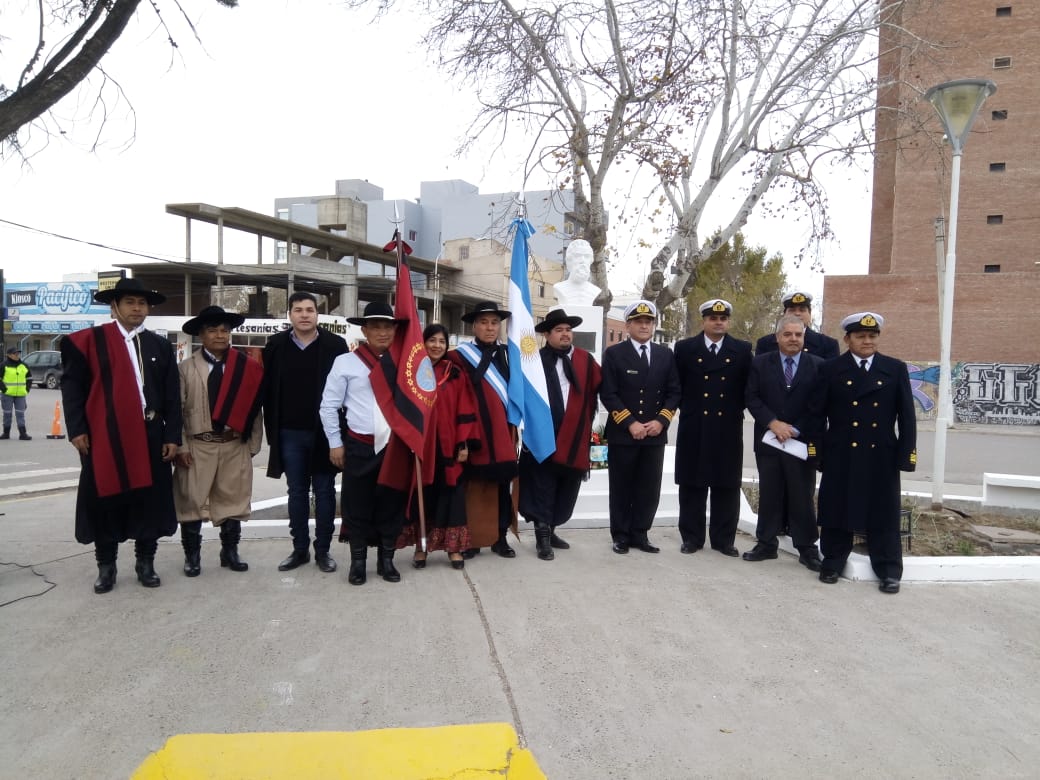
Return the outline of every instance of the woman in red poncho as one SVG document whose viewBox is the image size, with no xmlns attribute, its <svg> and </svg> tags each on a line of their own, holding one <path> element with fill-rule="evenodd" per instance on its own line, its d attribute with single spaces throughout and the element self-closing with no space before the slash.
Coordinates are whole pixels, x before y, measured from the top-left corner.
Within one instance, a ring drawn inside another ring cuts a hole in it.
<svg viewBox="0 0 1040 780">
<path fill-rule="evenodd" d="M 476 411 L 471 387 L 459 368 L 448 360 L 443 360 L 448 348 L 448 332 L 445 326 L 435 323 L 425 327 L 423 335 L 427 352 L 433 365 L 438 387 L 434 404 L 427 422 L 427 433 L 423 455 L 423 491 L 428 552 L 442 550 L 448 552 L 452 568 L 464 569 L 462 551 L 471 546 L 466 522 L 465 497 L 461 485 L 462 465 L 468 458 L 470 442 L 476 439 Z M 404 528 L 397 547 L 415 546 L 413 567 L 425 568 L 427 554 L 421 550 L 417 499 L 413 498 L 409 518 L 411 522 Z"/>
</svg>

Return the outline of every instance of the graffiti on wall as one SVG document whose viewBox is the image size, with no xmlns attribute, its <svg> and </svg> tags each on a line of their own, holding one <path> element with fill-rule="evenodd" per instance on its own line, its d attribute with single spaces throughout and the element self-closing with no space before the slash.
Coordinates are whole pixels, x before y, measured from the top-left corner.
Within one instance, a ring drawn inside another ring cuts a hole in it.
<svg viewBox="0 0 1040 780">
<path fill-rule="evenodd" d="M 1040 425 L 1040 365 L 1015 363 L 985 363 L 966 362 L 954 364 L 952 372 L 952 391 L 955 423 L 1000 425 Z M 911 384 L 920 419 L 935 419 L 940 369 L 937 364 L 909 364 Z"/>
</svg>

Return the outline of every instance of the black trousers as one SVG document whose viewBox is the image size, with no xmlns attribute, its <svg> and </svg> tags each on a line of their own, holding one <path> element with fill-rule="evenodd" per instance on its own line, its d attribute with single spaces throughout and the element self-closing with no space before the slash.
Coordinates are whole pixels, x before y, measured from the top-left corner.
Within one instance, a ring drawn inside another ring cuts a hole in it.
<svg viewBox="0 0 1040 780">
<path fill-rule="evenodd" d="M 796 549 L 813 547 L 819 539 L 813 497 L 815 489 L 815 469 L 811 464 L 788 455 L 767 453 L 755 456 L 759 474 L 759 506 L 756 536 L 759 542 L 775 550 L 778 546 L 778 533 L 786 526 Z"/>
<path fill-rule="evenodd" d="M 519 461 L 519 511 L 528 522 L 548 525 L 554 528 L 567 522 L 573 513 L 585 472 L 548 462 L 538 463 L 528 450 L 522 450 Z"/>
<path fill-rule="evenodd" d="M 647 534 L 652 525 L 659 503 L 665 449 L 664 445 L 643 446 L 610 444 L 608 466 L 610 527 L 613 541 L 637 545 L 647 541 Z"/>
<path fill-rule="evenodd" d="M 869 556 L 873 570 L 879 579 L 890 578 L 900 580 L 903 572 L 902 555 L 902 544 L 898 524 L 893 529 L 872 529 L 866 535 Z M 821 571 L 841 573 L 853 548 L 854 532 L 841 529 L 823 527 L 820 536 L 820 547 L 822 558 Z"/>
<path fill-rule="evenodd" d="M 375 454 L 371 446 L 350 439 L 345 442 L 346 452 L 345 468 L 342 476 L 341 509 L 346 535 L 351 542 L 362 542 L 369 545 L 381 545 L 393 547 L 405 523 L 406 493 L 378 484 L 378 478 L 385 452 Z"/>
<path fill-rule="evenodd" d="M 709 540 L 712 548 L 727 548 L 733 546 L 739 518 L 740 488 L 704 488 L 687 485 L 679 485 L 680 514 L 679 519 L 679 530 L 684 543 L 691 543 L 699 548 L 704 546 L 706 533 L 708 497 L 710 489 L 710 521 Z"/>
</svg>

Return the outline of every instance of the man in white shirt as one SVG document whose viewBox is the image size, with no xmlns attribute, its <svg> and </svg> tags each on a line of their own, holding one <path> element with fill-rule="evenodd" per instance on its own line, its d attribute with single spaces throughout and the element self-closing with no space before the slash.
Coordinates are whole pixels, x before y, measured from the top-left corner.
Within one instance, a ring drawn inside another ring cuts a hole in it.
<svg viewBox="0 0 1040 780">
<path fill-rule="evenodd" d="M 354 586 L 366 583 L 367 547 L 373 545 L 379 548 L 377 572 L 386 582 L 399 582 L 401 577 L 393 562 L 396 542 L 404 523 L 405 494 L 378 482 L 391 432 L 373 391 L 370 375 L 392 343 L 397 323 L 390 305 L 374 301 L 366 306 L 363 316 L 347 318 L 350 323 L 360 325 L 366 341 L 353 351 L 336 359 L 326 381 L 319 412 L 322 426 L 329 443 L 329 458 L 333 466 L 343 471 L 341 496 L 343 521 L 351 551 L 351 564 L 347 580 Z"/>
</svg>

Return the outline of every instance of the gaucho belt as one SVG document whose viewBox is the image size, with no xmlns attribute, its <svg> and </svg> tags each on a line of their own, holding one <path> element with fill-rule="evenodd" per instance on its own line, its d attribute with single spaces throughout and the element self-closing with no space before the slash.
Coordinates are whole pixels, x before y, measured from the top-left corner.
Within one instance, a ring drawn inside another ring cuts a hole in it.
<svg viewBox="0 0 1040 780">
<path fill-rule="evenodd" d="M 239 437 L 238 432 L 231 430 L 227 430 L 220 432 L 216 432 L 212 431 L 196 434 L 192 437 L 196 440 L 207 442 L 224 443 L 235 440 Z"/>
</svg>

